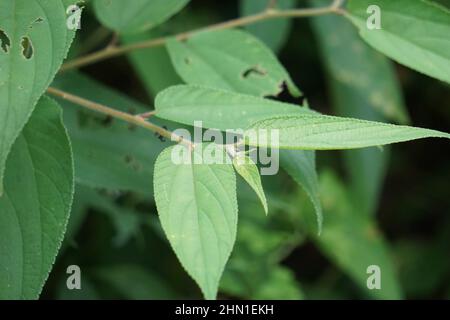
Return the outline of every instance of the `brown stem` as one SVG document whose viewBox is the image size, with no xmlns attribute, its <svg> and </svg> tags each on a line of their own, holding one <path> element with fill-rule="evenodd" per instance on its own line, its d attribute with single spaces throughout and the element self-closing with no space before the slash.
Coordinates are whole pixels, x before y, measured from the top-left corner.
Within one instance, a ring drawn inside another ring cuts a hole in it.
<svg viewBox="0 0 450 320">
<path fill-rule="evenodd" d="M 198 29 L 171 36 L 181 41 L 185 40 L 197 33 L 205 31 L 209 31 L 220 30 L 243 26 L 255 23 L 260 21 L 279 18 L 296 18 L 317 16 L 341 12 L 340 6 L 343 2 L 340 0 L 335 0 L 330 6 L 321 8 L 312 8 L 285 10 L 279 10 L 271 8 L 263 12 L 253 15 L 243 17 L 215 24 Z M 170 37 L 161 37 L 154 39 L 118 47 L 107 47 L 101 50 L 73 60 L 66 63 L 61 67 L 60 71 L 63 72 L 68 70 L 85 66 L 107 59 L 119 56 L 132 51 L 142 49 L 163 46 Z"/>
<path fill-rule="evenodd" d="M 156 114 L 156 111 L 148 111 L 150 112 L 146 112 L 141 114 L 136 115 L 144 119 L 148 119 Z"/>
<path fill-rule="evenodd" d="M 194 148 L 194 144 L 190 141 L 185 139 L 166 129 L 155 124 L 149 122 L 145 120 L 142 116 L 129 114 L 89 100 L 71 94 L 52 87 L 48 87 L 47 92 L 50 94 L 71 102 L 94 111 L 105 114 L 118 119 L 122 120 L 131 124 L 139 126 L 156 133 L 177 143 L 182 143 L 190 148 Z"/>
</svg>

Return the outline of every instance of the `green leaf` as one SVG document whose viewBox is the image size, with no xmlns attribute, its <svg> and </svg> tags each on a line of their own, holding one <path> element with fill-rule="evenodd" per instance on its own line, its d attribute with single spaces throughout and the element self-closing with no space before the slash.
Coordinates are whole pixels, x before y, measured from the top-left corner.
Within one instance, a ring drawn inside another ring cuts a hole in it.
<svg viewBox="0 0 450 320">
<path fill-rule="evenodd" d="M 348 192 L 332 171 L 326 171 L 321 175 L 320 180 L 325 218 L 323 233 L 317 237 L 312 231 L 311 235 L 322 252 L 353 279 L 356 285 L 369 297 L 380 299 L 399 299 L 403 296 L 395 270 L 393 262 L 390 258 L 390 252 L 389 247 L 376 225 L 375 221 L 366 215 L 361 215 L 359 211 L 353 207 Z M 367 280 L 369 276 L 366 269 L 373 264 L 381 268 L 381 290 L 371 290 L 367 288 Z"/>
<path fill-rule="evenodd" d="M 323 218 L 322 208 L 320 200 L 320 195 L 318 179 L 315 162 L 315 151 L 299 150 L 280 150 L 280 161 L 281 165 L 287 172 L 305 191 L 312 203 L 315 209 L 317 220 L 318 235 L 322 231 Z"/>
<path fill-rule="evenodd" d="M 259 120 L 278 115 L 287 114 L 306 114 L 314 112 L 306 108 L 294 105 L 248 95 L 202 87 L 185 85 L 179 85 L 167 89 L 156 96 L 155 105 L 158 117 L 192 126 L 195 121 L 203 120 L 203 126 L 207 128 L 214 128 L 222 130 L 233 129 L 245 129 L 253 123 Z"/>
<path fill-rule="evenodd" d="M 297 283 L 296 277 L 294 272 L 288 268 L 283 266 L 271 267 L 274 269 L 269 273 L 269 277 L 262 282 L 257 290 L 252 297 L 252 299 L 259 300 L 300 300 L 305 298 Z"/>
<path fill-rule="evenodd" d="M 115 0 L 94 0 L 93 5 L 97 16 L 101 23 L 113 30 L 120 33 L 133 33 L 150 29 L 167 20 L 184 7 L 190 0 L 135 0 L 131 1 Z"/>
<path fill-rule="evenodd" d="M 69 141 L 61 119 L 61 112 L 57 104 L 48 98 L 44 97 L 39 102 L 30 120 L 16 141 L 7 162 L 4 194 L 0 199 L 0 299 L 37 299 L 48 276 L 62 242 L 69 216 L 73 193 L 73 166 L 72 155 Z"/>
<path fill-rule="evenodd" d="M 60 251 L 63 253 L 68 246 L 76 246 L 76 241 L 75 237 L 81 228 L 86 217 L 88 213 L 88 204 L 86 200 L 89 197 L 92 190 L 88 188 L 79 185 L 75 185 L 73 200 L 73 202 L 70 213 L 70 217 L 65 232 L 63 244 L 61 246 Z"/>
<path fill-rule="evenodd" d="M 111 288 L 118 293 L 121 298 L 129 300 L 159 300 L 176 299 L 177 295 L 173 290 L 161 277 L 156 274 L 147 269 L 149 268 L 138 265 L 128 264 L 122 264 L 110 266 L 97 267 L 91 272 L 94 279 L 98 282 L 106 284 Z"/>
<path fill-rule="evenodd" d="M 56 295 L 58 300 L 99 300 L 102 298 L 100 294 L 95 286 L 88 277 L 83 276 L 82 281 L 82 285 L 80 290 L 69 290 L 67 287 L 67 279 L 63 276 L 57 288 Z"/>
<path fill-rule="evenodd" d="M 171 59 L 165 46 L 146 48 L 126 53 L 129 60 L 140 79 L 149 96 L 153 99 L 159 92 L 173 85 L 181 84 L 183 82 L 174 69 Z M 149 31 L 142 33 L 130 35 L 122 35 L 121 40 L 127 45 L 180 33 L 189 30 L 197 29 L 215 22 L 214 17 L 187 8 L 169 22 Z"/>
<path fill-rule="evenodd" d="M 409 118 L 402 100 L 400 86 L 389 60 L 364 43 L 351 23 L 340 17 L 332 16 L 325 16 L 312 19 L 312 25 L 317 37 L 327 75 L 335 113 L 340 116 L 351 117 L 374 121 L 386 122 L 386 118 L 404 124 L 409 122 Z M 351 188 L 354 202 L 359 204 L 360 211 L 365 214 L 375 214 L 379 195 L 385 177 L 389 154 L 389 148 L 366 148 L 355 150 L 343 151 L 344 163 Z M 327 4 L 327 0 L 311 1 L 316 6 L 322 6 Z"/>
<path fill-rule="evenodd" d="M 182 82 L 180 78 L 174 69 L 172 63 L 165 47 L 155 47 L 132 51 L 127 54 L 131 64 L 141 80 L 147 92 L 150 97 L 155 97 L 157 93 L 173 85 L 181 84 Z M 137 34 L 122 36 L 122 40 L 126 45 L 155 38 L 161 34 L 153 30 L 148 32 Z"/>
<path fill-rule="evenodd" d="M 287 209 L 291 202 L 291 198 L 286 198 L 284 193 L 274 180 L 284 186 L 284 181 L 279 181 L 278 177 L 271 177 L 270 183 L 267 188 L 267 194 L 271 207 L 271 211 L 276 213 L 265 217 L 258 199 L 253 194 L 253 190 L 241 180 L 242 186 L 238 185 L 239 193 L 238 197 L 240 214 L 236 244 L 220 284 L 221 291 L 228 295 L 245 299 L 301 299 L 303 295 L 297 282 L 290 271 L 281 266 L 281 262 L 285 259 L 296 246 L 302 242 L 304 238 L 303 234 L 299 234 L 297 219 L 299 215 L 297 210 Z M 270 189 L 275 190 L 270 193 Z"/>
<path fill-rule="evenodd" d="M 246 30 L 260 39 L 270 48 L 274 51 L 277 52 L 283 47 L 289 35 L 292 25 L 292 19 L 286 18 L 284 19 L 275 19 L 256 23 L 245 26 Z M 247 16 L 263 12 L 267 7 L 270 0 L 265 1 L 263 0 L 240 0 L 240 12 L 242 16 Z M 278 0 L 275 4 L 275 9 L 287 10 L 295 8 L 297 0 Z"/>
<path fill-rule="evenodd" d="M 77 204 L 75 201 L 79 201 L 86 211 L 90 209 L 95 209 L 96 213 L 103 214 L 109 218 L 115 230 L 114 238 L 112 240 L 112 244 L 116 247 L 123 247 L 140 231 L 140 227 L 144 224 L 144 217 L 130 208 L 123 207 L 117 204 L 116 197 L 109 197 L 91 188 L 85 187 L 81 185 L 77 185 L 76 190 L 76 195 L 74 205 L 75 209 Z M 72 221 L 70 221 L 69 226 L 71 225 Z"/>
<path fill-rule="evenodd" d="M 447 241 L 443 242 L 422 239 L 418 240 L 405 239 L 395 242 L 395 255 L 398 265 L 400 281 L 405 292 L 408 296 L 414 299 L 420 299 L 420 297 L 431 296 L 442 287 L 442 279 L 444 279 L 450 267 L 450 260 L 441 258 L 448 255 L 448 236 Z"/>
<path fill-rule="evenodd" d="M 450 134 L 428 129 L 405 126 L 401 126 L 363 120 L 330 116 L 318 115 L 301 115 L 299 116 L 285 116 L 275 117 L 259 121 L 252 125 L 245 133 L 249 145 L 266 147 L 275 146 L 282 149 L 306 149 L 325 150 L 348 149 L 369 147 L 433 137 L 450 139 Z M 277 130 L 279 133 L 279 141 L 272 142 L 270 139 L 261 139 L 257 140 L 261 135 L 259 129 L 263 132 L 267 132 L 267 130 Z"/>
<path fill-rule="evenodd" d="M 312 19 L 312 25 L 318 40 L 320 50 L 329 79 L 329 84 L 337 112 L 342 116 L 348 116 L 367 119 L 365 120 L 381 121 L 385 118 L 403 124 L 408 124 L 410 120 L 403 101 L 400 85 L 391 62 L 385 57 L 366 44 L 359 36 L 353 25 L 349 21 L 336 16 L 324 16 Z M 318 7 L 326 5 L 329 1 L 310 1 Z"/>
<path fill-rule="evenodd" d="M 153 170 L 153 165 L 158 155 L 168 144 L 160 141 L 149 132 L 140 128 L 132 127 L 125 123 L 100 116 L 92 112 L 82 110 L 77 106 L 63 99 L 59 99 L 60 104 L 65 106 L 64 120 L 69 132 L 74 150 L 76 179 L 78 183 L 86 186 L 104 188 L 111 190 L 130 190 L 139 192 L 143 194 L 151 194 L 153 190 L 152 182 Z M 97 102 L 105 104 L 126 112 L 139 113 L 149 111 L 149 108 L 120 93 L 97 82 L 87 76 L 75 72 L 59 75 L 52 85 L 66 91 Z"/>
<path fill-rule="evenodd" d="M 261 182 L 261 178 L 259 173 L 258 168 L 251 158 L 250 158 L 244 154 L 237 154 L 233 159 L 233 165 L 235 169 L 238 173 L 250 186 L 255 192 L 259 198 L 264 208 L 266 215 L 268 214 L 268 208 L 267 201 L 265 196 L 263 187 Z"/>
<path fill-rule="evenodd" d="M 246 32 L 235 30 L 222 30 L 197 33 L 185 41 L 179 41 L 172 37 L 167 43 L 167 47 L 176 70 L 186 83 L 206 86 L 260 96 L 278 95 L 282 91 L 285 83 L 291 95 L 298 96 L 302 94 L 295 85 L 286 71 L 281 65 L 274 54 L 259 40 Z"/>
<path fill-rule="evenodd" d="M 66 23 L 66 7 L 78 1 L 72 0 L 56 0 L 52 1 L 38 0 L 1 0 L 0 5 L 0 118 L 0 194 L 2 193 L 5 162 L 11 147 L 23 128 L 31 114 L 39 98 L 51 82 L 67 53 L 74 35 L 73 31 L 68 30 Z M 25 58 L 23 45 L 27 46 L 28 52 Z"/>
<path fill-rule="evenodd" d="M 450 43 L 447 38 L 450 32 L 450 13 L 449 9 L 431 2 L 422 0 L 349 0 L 347 17 L 358 27 L 362 38 L 373 47 L 394 60 L 420 72 L 450 84 Z M 367 10 L 370 5 L 377 5 L 381 10 L 381 29 L 369 30 L 366 22 L 369 17 Z"/>
<path fill-rule="evenodd" d="M 192 164 L 175 164 L 171 158 L 172 152 L 176 152 L 176 148 L 181 148 L 186 152 L 186 148 L 179 146 L 171 147 L 163 151 L 156 161 L 154 180 L 155 198 L 160 219 L 163 229 L 180 262 L 189 274 L 199 285 L 206 299 L 212 299 L 216 297 L 219 281 L 234 244 L 236 235 L 237 217 L 236 179 L 231 165 L 223 164 L 198 164 L 194 162 L 197 156 L 202 161 L 203 155 L 198 151 L 199 145 L 189 155 Z M 215 152 L 226 157 L 223 149 L 215 146 Z M 212 145 L 200 145 L 204 147 Z"/>
<path fill-rule="evenodd" d="M 193 126 L 195 121 L 201 120 L 204 127 L 223 130 L 240 129 L 244 130 L 254 122 L 266 118 L 283 114 L 315 114 L 315 112 L 307 108 L 252 96 L 214 89 L 192 86 L 181 85 L 172 87 L 158 94 L 155 103 L 158 118 L 159 117 Z M 321 212 L 318 191 L 311 182 L 316 173 L 307 171 L 314 167 L 304 160 L 301 150 L 296 156 L 294 151 L 284 155 L 290 151 L 280 149 L 281 164 L 305 189 L 314 201 L 319 221 L 319 229 Z M 293 161 L 299 163 L 289 163 Z"/>
</svg>

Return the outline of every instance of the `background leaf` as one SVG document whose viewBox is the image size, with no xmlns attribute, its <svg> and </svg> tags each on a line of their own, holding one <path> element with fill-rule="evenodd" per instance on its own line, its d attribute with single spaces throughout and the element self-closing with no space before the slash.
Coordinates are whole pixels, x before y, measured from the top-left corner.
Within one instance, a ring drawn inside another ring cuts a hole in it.
<svg viewBox="0 0 450 320">
<path fill-rule="evenodd" d="M 295 247 L 303 242 L 305 236 L 299 229 L 297 207 L 291 207 L 288 199 L 282 189 L 286 184 L 275 177 L 263 176 L 267 186 L 266 188 L 267 196 L 270 206 L 271 215 L 265 216 L 259 200 L 249 186 L 241 180 L 238 184 L 239 218 L 238 233 L 235 247 L 223 276 L 220 287 L 222 292 L 233 297 L 238 297 L 244 299 L 304 299 L 304 294 L 292 270 L 285 267 L 282 263 Z"/>
<path fill-rule="evenodd" d="M 206 86 L 260 96 L 278 95 L 283 90 L 285 84 L 292 96 L 298 96 L 302 94 L 295 85 L 286 71 L 278 61 L 274 54 L 260 40 L 245 32 L 237 30 L 221 30 L 217 31 L 203 32 L 195 34 L 185 41 L 179 41 L 173 38 L 167 42 L 167 47 L 175 68 L 180 76 L 186 83 Z"/>
<path fill-rule="evenodd" d="M 129 125 L 89 111 L 85 111 L 65 100 L 59 99 L 60 103 L 65 107 L 64 120 L 70 134 L 74 150 L 76 177 L 77 182 L 87 186 L 103 188 L 111 190 L 132 190 L 147 194 L 152 194 L 153 165 L 158 155 L 168 144 L 160 141 L 148 131 L 143 129 L 129 126 Z M 53 85 L 63 90 L 97 102 L 102 103 L 127 112 L 138 113 L 149 111 L 148 107 L 80 73 L 74 72 L 58 76 Z"/>
<path fill-rule="evenodd" d="M 387 119 L 405 124 L 409 122 L 409 118 L 403 102 L 400 85 L 392 65 L 386 58 L 364 43 L 351 23 L 340 17 L 330 16 L 312 18 L 312 26 L 318 40 L 320 51 L 327 74 L 328 84 L 335 113 L 340 116 L 351 117 L 368 120 L 386 122 Z M 355 204 L 358 203 L 360 210 L 366 214 L 374 214 L 377 208 L 377 203 L 386 172 L 390 151 L 386 146 L 381 150 L 377 148 L 371 148 L 343 151 L 343 157 L 346 174 L 352 190 L 351 195 Z M 317 7 L 326 5 L 328 1 L 320 0 L 309 1 Z"/>
<path fill-rule="evenodd" d="M 66 7 L 77 2 L 76 0 L 56 0 L 52 1 L 36 0 L 3 0 L 0 4 L 0 32 L 5 36 L 0 39 L 0 187 L 0 196 L 2 192 L 4 169 L 7 156 L 14 142 L 30 116 L 39 98 L 51 82 L 67 53 L 75 33 L 66 27 Z M 33 48 L 28 59 L 23 54 L 24 49 L 23 44 L 24 39 L 28 39 L 29 47 Z"/>
<path fill-rule="evenodd" d="M 292 24 L 292 19 L 275 19 L 256 23 L 245 26 L 245 30 L 246 30 L 254 35 L 264 42 L 269 48 L 275 52 L 280 51 L 287 39 L 291 30 Z M 271 0 L 240 0 L 240 7 L 239 7 L 241 16 L 246 16 L 263 12 L 267 7 L 270 1 Z M 297 1 L 295 0 L 279 0 L 275 2 L 275 9 L 284 10 L 295 8 Z"/>
<path fill-rule="evenodd" d="M 380 121 L 385 119 L 402 124 L 408 124 L 410 120 L 403 101 L 400 85 L 391 62 L 385 57 L 364 43 L 351 23 L 340 17 L 332 16 L 325 16 L 312 19 L 312 24 L 319 43 L 321 56 L 328 75 L 328 81 L 335 104 L 336 111 L 343 116 L 351 116 L 367 120 Z M 319 0 L 309 1 L 317 7 L 325 5 L 329 1 Z"/>
<path fill-rule="evenodd" d="M 123 264 L 125 265 L 116 265 L 104 267 L 99 267 L 91 271 L 93 279 L 99 282 L 105 283 L 114 290 L 119 292 L 123 299 L 132 300 L 145 300 L 176 299 L 177 295 L 167 285 L 162 279 L 158 278 L 153 274 L 144 268 L 139 266 Z"/>
<path fill-rule="evenodd" d="M 320 234 L 322 229 L 323 218 L 318 179 L 315 162 L 316 162 L 315 152 L 306 150 L 280 150 L 280 162 L 283 168 L 304 190 L 314 206 L 317 218 L 317 222 L 318 234 Z"/>
<path fill-rule="evenodd" d="M 151 48 L 134 51 L 129 53 L 128 57 L 134 69 L 139 76 L 146 90 L 148 96 L 155 97 L 157 93 L 167 88 L 172 85 L 181 84 L 182 81 L 174 69 L 167 51 L 165 47 L 154 47 L 156 48 Z M 160 35 L 155 29 L 144 33 L 121 36 L 125 44 L 129 44 L 154 38 Z"/>
<path fill-rule="evenodd" d="M 236 182 L 234 172 L 231 165 L 219 164 L 175 164 L 170 157 L 174 146 L 163 151 L 156 161 L 154 181 L 155 198 L 162 227 L 173 249 L 184 268 L 199 285 L 206 299 L 215 299 L 221 276 L 234 244 L 236 235 L 237 217 Z M 216 152 L 224 152 L 218 146 Z M 193 152 L 198 152 L 195 148 Z"/>
<path fill-rule="evenodd" d="M 390 258 L 390 252 L 385 241 L 371 218 L 361 214 L 353 207 L 349 196 L 344 186 L 332 171 L 326 171 L 321 175 L 320 182 L 325 216 L 323 232 L 320 236 L 316 236 L 312 233 L 314 240 L 325 255 L 334 261 L 339 266 L 353 279 L 366 296 L 381 299 L 400 299 L 402 295 L 394 266 Z M 368 290 L 367 285 L 368 274 L 366 272 L 369 265 L 378 265 L 381 270 L 381 290 Z M 304 218 L 309 217 L 305 213 Z"/>
<path fill-rule="evenodd" d="M 174 68 L 168 52 L 165 46 L 157 47 L 147 48 L 129 52 L 127 56 L 134 69 L 142 83 L 149 97 L 153 98 L 161 91 L 173 85 L 181 84 L 182 80 L 178 75 Z M 130 44 L 157 38 L 162 37 L 166 37 L 189 30 L 193 30 L 214 23 L 214 17 L 206 14 L 200 14 L 196 11 L 187 8 L 171 20 L 171 21 L 151 30 L 137 34 L 127 35 L 122 35 L 121 38 L 124 44 Z"/>
<path fill-rule="evenodd" d="M 348 17 L 359 29 L 361 37 L 374 48 L 398 62 L 434 78 L 450 83 L 450 44 L 447 37 L 450 32 L 450 12 L 447 8 L 425 0 L 400 0 L 396 1 L 384 0 L 348 0 Z M 378 5 L 381 10 L 381 29 L 369 30 L 366 25 L 366 21 L 369 16 L 366 12 L 369 5 Z"/>
<path fill-rule="evenodd" d="M 163 22 L 168 19 L 183 8 L 190 0 L 135 0 L 131 1 L 115 0 L 94 0 L 93 2 L 96 15 L 103 24 L 113 30 L 120 33 L 133 33 L 150 29 Z"/>
<path fill-rule="evenodd" d="M 5 192 L 0 201 L 0 254 L 2 258 L 0 264 L 0 299 L 37 299 L 48 276 L 62 242 L 69 216 L 73 193 L 73 165 L 70 144 L 61 119 L 61 113 L 56 103 L 45 97 L 40 100 L 33 115 L 14 145 L 7 163 L 7 169 L 5 177 Z"/>
</svg>

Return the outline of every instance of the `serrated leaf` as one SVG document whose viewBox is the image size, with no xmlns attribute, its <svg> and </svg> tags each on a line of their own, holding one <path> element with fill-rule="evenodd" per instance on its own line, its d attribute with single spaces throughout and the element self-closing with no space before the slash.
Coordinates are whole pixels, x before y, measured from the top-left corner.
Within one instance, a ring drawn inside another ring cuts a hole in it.
<svg viewBox="0 0 450 320">
<path fill-rule="evenodd" d="M 270 48 L 274 51 L 277 52 L 283 47 L 289 35 L 293 21 L 289 18 L 283 19 L 273 19 L 252 24 L 245 26 L 246 30 L 260 39 Z M 270 0 L 266 1 L 260 0 L 240 0 L 240 13 L 242 16 L 246 16 L 260 13 L 265 11 Z M 274 9 L 285 10 L 295 8 L 297 0 L 277 0 Z"/>
<path fill-rule="evenodd" d="M 0 34 L 4 35 L 0 39 L 0 195 L 2 192 L 4 167 L 9 152 L 14 142 L 30 116 L 38 100 L 50 83 L 66 55 L 74 35 L 73 31 L 68 30 L 66 23 L 67 18 L 66 11 L 69 5 L 78 2 L 75 0 L 1 0 L 0 5 Z"/>
<path fill-rule="evenodd" d="M 428 1 L 420 0 L 349 0 L 347 17 L 358 27 L 362 38 L 373 47 L 394 60 L 420 72 L 450 84 L 450 45 L 448 38 L 450 31 L 450 10 L 444 7 Z M 375 5 L 380 8 L 381 18 L 381 29 L 369 29 L 366 24 L 370 15 L 366 12 L 370 6 Z"/>
<path fill-rule="evenodd" d="M 202 125 L 207 128 L 215 128 L 221 130 L 241 129 L 243 130 L 249 126 L 254 122 L 269 117 L 284 114 L 291 114 L 295 115 L 306 114 L 317 114 L 308 108 L 248 95 L 202 87 L 183 85 L 179 85 L 167 89 L 159 94 L 156 99 L 155 104 L 157 116 L 162 118 L 192 126 L 195 121 L 202 121 Z M 321 215 L 317 189 L 306 180 L 301 179 L 307 176 L 311 178 L 317 174 L 314 172 L 309 173 L 303 170 L 309 170 L 311 166 L 301 167 L 302 161 L 296 164 L 289 164 L 288 160 L 292 157 L 295 152 L 285 156 L 283 154 L 289 150 L 280 150 L 280 156 L 282 160 L 281 166 L 286 165 L 289 172 L 302 187 L 304 187 L 308 194 L 315 199 L 315 206 L 318 210 L 317 213 L 319 220 Z M 284 157 L 286 161 L 282 161 Z M 301 154 L 299 156 L 303 158 Z"/>
<path fill-rule="evenodd" d="M 158 212 L 163 229 L 172 247 L 181 263 L 188 273 L 198 283 L 206 299 L 215 299 L 217 292 L 220 278 L 233 247 L 236 235 L 237 218 L 236 179 L 231 164 L 203 164 L 195 163 L 195 157 L 203 160 L 203 155 L 195 148 L 189 156 L 192 162 L 191 164 L 175 164 L 171 157 L 174 148 L 183 148 L 181 145 L 165 149 L 158 158 L 155 165 L 154 183 L 155 197 Z M 216 147 L 216 152 L 221 153 L 226 157 L 223 148 Z"/>
<path fill-rule="evenodd" d="M 88 213 L 88 204 L 86 200 L 93 190 L 79 185 L 75 185 L 74 190 L 73 202 L 70 213 L 70 217 L 66 229 L 63 243 L 60 249 L 61 252 L 64 252 L 67 247 L 73 245 L 77 242 L 75 238 L 77 234 L 82 226 L 85 219 Z"/>
<path fill-rule="evenodd" d="M 329 150 L 362 148 L 408 141 L 425 138 L 446 138 L 450 139 L 450 134 L 428 129 L 406 126 L 393 125 L 377 122 L 348 118 L 320 115 L 301 115 L 299 116 L 282 116 L 259 121 L 249 127 L 249 129 L 244 133 L 250 145 L 266 147 L 277 147 L 282 149 Z M 277 130 L 279 133 L 279 141 L 273 141 L 269 139 L 261 139 L 257 140 L 260 134 L 251 134 L 260 132 L 265 132 L 268 130 Z"/>
<path fill-rule="evenodd" d="M 286 71 L 280 64 L 275 56 L 260 40 L 245 32 L 237 30 L 219 30 L 221 31 L 202 32 L 191 36 L 188 40 L 182 41 L 172 38 L 167 43 L 167 47 L 175 68 L 180 76 L 186 83 L 205 86 L 255 95 L 256 96 L 276 96 L 282 91 L 285 83 L 291 95 L 298 96 L 302 94 L 295 85 Z"/>
<path fill-rule="evenodd" d="M 319 185 L 315 161 L 315 152 L 306 150 L 281 150 L 280 155 L 280 164 L 295 181 L 303 188 L 310 199 L 314 207 L 316 213 L 317 221 L 318 234 L 320 234 L 322 229 L 323 220 L 322 205 L 321 207 Z"/>
<path fill-rule="evenodd" d="M 203 87 L 184 85 L 170 87 L 157 95 L 155 102 L 155 106 L 158 117 L 192 126 L 195 121 L 202 121 L 205 128 L 214 128 L 222 130 L 233 129 L 244 129 L 256 121 L 273 116 L 285 114 L 296 114 L 315 113 L 309 109 L 294 105 L 261 98 L 249 95 Z"/>
<path fill-rule="evenodd" d="M 64 121 L 67 127 L 73 145 L 76 177 L 77 182 L 86 186 L 111 190 L 137 191 L 143 194 L 151 194 L 153 190 L 152 180 L 153 172 L 153 165 L 160 152 L 170 144 L 160 141 L 149 132 L 140 128 L 131 127 L 126 123 L 115 120 L 87 111 L 82 110 L 77 106 L 63 99 L 57 99 L 65 108 Z M 148 107 L 110 88 L 103 85 L 87 76 L 77 72 L 71 72 L 59 75 L 52 85 L 60 89 L 103 104 L 108 105 L 125 112 L 138 113 L 149 111 Z"/>
<path fill-rule="evenodd" d="M 69 216 L 73 193 L 73 164 L 70 144 L 61 119 L 61 112 L 57 104 L 48 98 L 44 97 L 40 100 L 30 120 L 16 141 L 7 162 L 4 194 L 0 199 L 0 299 L 37 299 L 48 276 L 62 242 Z"/>
<path fill-rule="evenodd" d="M 134 33 L 147 30 L 154 27 L 168 19 L 183 8 L 190 0 L 134 0 L 130 1 L 116 0 L 94 0 L 93 4 L 96 15 L 102 24 L 115 31 L 121 33 Z"/>
<path fill-rule="evenodd" d="M 237 154 L 233 159 L 233 165 L 235 169 L 239 174 L 250 186 L 255 192 L 259 198 L 263 206 L 266 216 L 268 213 L 268 209 L 267 200 L 265 196 L 258 168 L 251 158 L 243 154 Z"/>
</svg>

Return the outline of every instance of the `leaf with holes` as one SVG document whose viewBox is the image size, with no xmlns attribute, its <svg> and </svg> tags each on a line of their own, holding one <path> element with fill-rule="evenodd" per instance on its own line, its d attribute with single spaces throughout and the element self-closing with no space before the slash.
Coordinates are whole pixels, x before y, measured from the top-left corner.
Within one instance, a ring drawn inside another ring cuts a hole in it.
<svg viewBox="0 0 450 320">
<path fill-rule="evenodd" d="M 246 32 L 237 30 L 220 30 L 222 31 L 202 32 L 194 35 L 185 41 L 179 41 L 173 38 L 167 42 L 167 47 L 176 70 L 184 81 L 190 84 L 201 85 L 260 96 L 275 96 L 284 90 L 285 85 L 293 96 L 298 96 L 302 94 L 295 85 L 287 72 L 279 62 L 274 54 L 258 39 Z"/>
<path fill-rule="evenodd" d="M 236 178 L 231 164 L 204 164 L 206 148 L 215 145 L 197 145 L 193 152 L 188 152 L 184 146 L 171 147 L 162 152 L 155 165 L 154 186 L 156 204 L 163 229 L 172 247 L 181 263 L 188 273 L 198 283 L 206 299 L 215 299 L 220 279 L 227 261 L 234 245 L 236 235 L 237 219 Z M 188 153 L 184 159 L 192 163 L 186 162 L 174 162 L 178 153 Z M 227 156 L 222 148 L 215 146 L 213 151 L 219 155 Z"/>
<path fill-rule="evenodd" d="M 0 199 L 0 299 L 37 299 L 50 271 L 62 242 L 69 216 L 73 193 L 73 166 L 72 155 L 69 140 L 62 123 L 60 107 L 49 98 L 43 97 L 38 104 L 35 111 L 11 150 L 6 166 L 4 195 Z"/>
<path fill-rule="evenodd" d="M 147 30 L 158 25 L 168 19 L 183 8 L 190 0 L 134 0 L 130 1 L 118 0 L 94 0 L 94 8 L 97 16 L 101 23 L 119 33 L 135 33 Z"/>
<path fill-rule="evenodd" d="M 259 198 L 263 206 L 264 210 L 267 215 L 268 211 L 268 207 L 267 202 L 262 184 L 261 179 L 258 168 L 251 158 L 244 154 L 238 153 L 233 159 L 233 165 L 235 169 L 239 174 L 250 186 L 255 192 Z"/>
<path fill-rule="evenodd" d="M 417 0 L 349 0 L 348 5 L 348 12 L 347 17 L 359 28 L 361 37 L 374 48 L 398 62 L 434 78 L 450 83 L 450 43 L 447 38 L 450 33 L 450 10 L 431 1 Z M 380 29 L 375 28 L 378 21 Z M 368 29 L 368 25 L 374 26 Z"/>
<path fill-rule="evenodd" d="M 250 126 L 244 134 L 249 145 L 265 147 L 275 146 L 284 149 L 326 150 L 351 149 L 369 147 L 408 141 L 425 138 L 445 138 L 450 139 L 450 134 L 428 129 L 406 126 L 402 126 L 356 119 L 319 115 L 301 115 L 299 116 L 284 116 L 271 118 L 259 121 Z M 279 141 L 274 141 L 260 138 L 268 130 L 277 130 L 279 133 Z"/>
<path fill-rule="evenodd" d="M 66 55 L 74 35 L 73 31 L 68 30 L 66 23 L 66 8 L 78 1 L 72 0 L 1 0 L 0 5 L 0 143 L 0 195 L 2 190 L 2 180 L 6 160 L 11 147 L 30 116 L 38 100 L 50 83 Z"/>
</svg>

